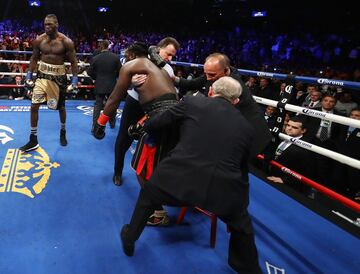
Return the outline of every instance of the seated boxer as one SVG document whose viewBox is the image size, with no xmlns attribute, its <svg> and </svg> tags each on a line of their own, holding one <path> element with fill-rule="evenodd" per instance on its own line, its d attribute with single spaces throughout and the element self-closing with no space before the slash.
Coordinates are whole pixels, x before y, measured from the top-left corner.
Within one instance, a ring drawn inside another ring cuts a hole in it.
<svg viewBox="0 0 360 274">
<path fill-rule="evenodd" d="M 50 14 L 45 17 L 44 24 L 45 32 L 37 37 L 33 42 L 33 53 L 30 59 L 30 65 L 25 80 L 25 85 L 32 90 L 31 119 L 31 130 L 29 142 L 18 149 L 24 152 L 34 150 L 39 147 L 37 136 L 38 115 L 40 104 L 47 102 L 48 108 L 59 110 L 61 126 L 60 135 L 60 144 L 65 147 L 67 143 L 65 125 L 66 121 L 65 96 L 67 82 L 64 62 L 67 58 L 71 64 L 71 70 L 73 75 L 71 84 L 68 88 L 68 92 L 72 90 L 76 87 L 78 81 L 77 72 L 77 63 L 74 45 L 71 39 L 58 31 L 58 21 L 56 15 Z M 35 83 L 33 79 L 33 73 L 37 66 L 40 60 L 38 68 Z"/>
<path fill-rule="evenodd" d="M 147 58 L 148 50 L 144 44 L 140 43 L 135 43 L 127 49 L 126 54 L 133 54 L 136 58 L 124 64 L 120 71 L 117 83 L 108 100 L 103 111 L 96 124 L 94 130 L 94 137 L 101 140 L 105 135 L 105 126 L 111 116 L 117 109 L 121 100 L 125 98 L 128 89 L 131 83 L 132 76 L 136 74 L 147 74 L 147 80 L 140 86 L 135 89 L 139 95 L 139 102 L 146 115 L 151 116 L 167 109 L 177 103 L 177 93 L 171 79 L 165 71 L 159 68 Z M 177 134 L 170 128 L 166 128 L 151 135 L 144 136 L 138 144 L 137 152 L 134 156 L 133 167 L 136 171 L 141 185 L 150 177 L 153 169 L 157 163 L 176 143 Z M 168 221 L 167 216 L 162 207 L 157 209 L 153 217 L 156 218 L 165 225 Z M 136 133 L 136 130 L 131 132 Z"/>
</svg>

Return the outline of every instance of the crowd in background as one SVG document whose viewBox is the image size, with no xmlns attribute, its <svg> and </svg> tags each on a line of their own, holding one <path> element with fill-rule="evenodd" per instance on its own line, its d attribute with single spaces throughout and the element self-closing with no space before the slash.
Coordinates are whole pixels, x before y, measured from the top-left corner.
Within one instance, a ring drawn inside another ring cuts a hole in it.
<svg viewBox="0 0 360 274">
<path fill-rule="evenodd" d="M 248 29 L 237 27 L 232 30 L 224 31 L 215 31 L 199 34 L 171 34 L 178 39 L 181 44 L 181 48 L 178 52 L 175 60 L 193 63 L 203 63 L 207 55 L 213 52 L 221 52 L 228 55 L 233 66 L 238 68 L 260 70 L 271 72 L 288 73 L 333 79 L 356 81 L 360 81 L 360 44 L 335 34 L 321 35 L 316 35 L 310 32 L 297 33 L 293 35 L 283 33 L 258 31 L 254 29 Z M 110 47 L 113 52 L 120 54 L 129 45 L 136 41 L 143 41 L 150 45 L 156 44 L 161 39 L 169 34 L 159 33 L 130 33 L 124 32 L 112 33 L 105 30 L 95 33 L 91 36 L 80 33 L 73 33 L 60 27 L 60 31 L 65 33 L 74 41 L 77 53 L 91 53 L 96 49 L 98 39 L 108 39 L 111 43 Z M 295 90 L 291 103 L 296 105 L 310 107 L 303 102 L 309 102 L 314 88 L 318 94 L 318 110 L 322 111 L 322 99 L 330 95 L 335 101 L 333 108 L 339 115 L 350 116 L 351 110 L 360 106 L 360 92 L 325 85 L 321 86 L 306 85 L 300 82 L 295 85 Z M 31 42 L 38 34 L 43 33 L 43 22 L 34 20 L 30 25 L 23 25 L 16 21 L 8 20 L 0 23 L 0 46 L 2 50 L 32 50 Z M 275 100 L 279 100 L 280 96 L 284 89 L 284 82 L 268 78 L 254 77 L 243 77 L 253 95 Z M 336 164 L 334 160 L 326 165 L 334 167 L 326 173 L 326 177 L 320 177 L 315 179 L 331 182 L 329 187 L 353 198 L 355 190 L 349 190 L 345 184 L 341 187 L 335 184 L 339 179 L 336 175 L 343 174 L 344 166 Z M 22 87 L 0 90 L 0 99 L 23 99 L 27 97 L 27 91 Z M 332 143 L 331 149 L 337 151 L 343 151 L 341 146 L 345 141 L 346 132 L 345 127 L 336 135 L 328 137 Z M 201 69 L 175 67 L 175 74 L 180 77 L 189 78 L 195 77 L 201 73 Z M 1 72 L 26 72 L 27 64 L 0 63 Z M 93 99 L 92 89 L 81 89 L 78 94 L 69 95 L 69 99 Z M 9 83 L 22 84 L 22 78 L 18 76 L 8 76 L 0 75 L 0 83 L 5 84 Z M 0 59 L 28 60 L 31 55 L 2 53 Z M 273 117 L 276 117 L 276 109 L 264 108 L 264 116 L 272 128 Z M 91 79 L 80 77 L 81 84 L 86 85 L 92 84 Z M 82 56 L 80 60 L 88 62 L 90 57 Z"/>
</svg>

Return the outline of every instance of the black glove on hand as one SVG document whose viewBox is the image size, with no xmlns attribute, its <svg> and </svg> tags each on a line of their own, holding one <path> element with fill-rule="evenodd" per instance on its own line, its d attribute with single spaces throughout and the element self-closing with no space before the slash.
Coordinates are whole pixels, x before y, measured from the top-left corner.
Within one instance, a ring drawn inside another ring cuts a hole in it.
<svg viewBox="0 0 360 274">
<path fill-rule="evenodd" d="M 144 127 L 142 124 L 138 123 L 136 124 L 132 124 L 134 125 L 129 126 L 128 131 L 128 135 L 131 137 L 135 140 L 139 140 L 145 132 Z"/>
<path fill-rule="evenodd" d="M 158 47 L 156 46 L 150 46 L 148 50 L 149 55 L 149 59 L 157 66 L 160 68 L 164 67 L 166 64 L 165 60 L 159 55 L 158 51 Z"/>
<path fill-rule="evenodd" d="M 100 140 L 104 138 L 105 136 L 105 126 L 103 126 L 97 123 L 95 123 L 94 127 L 93 134 L 95 138 Z"/>
</svg>

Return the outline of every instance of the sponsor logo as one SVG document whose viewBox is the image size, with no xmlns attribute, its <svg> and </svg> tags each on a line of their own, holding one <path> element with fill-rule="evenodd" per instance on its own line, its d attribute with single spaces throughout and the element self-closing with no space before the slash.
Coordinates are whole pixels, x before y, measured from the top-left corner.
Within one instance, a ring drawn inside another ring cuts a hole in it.
<svg viewBox="0 0 360 274">
<path fill-rule="evenodd" d="M 272 77 L 275 75 L 273 73 L 263 72 L 257 72 L 257 76 L 261 76 Z"/>
<path fill-rule="evenodd" d="M 285 269 L 283 268 L 278 267 L 269 263 L 270 262 L 265 261 L 267 273 L 270 274 L 285 274 Z"/>
<path fill-rule="evenodd" d="M 291 139 L 290 137 L 290 141 L 293 143 L 297 143 L 296 144 L 302 147 L 308 148 L 312 148 L 312 144 L 308 143 L 296 138 L 292 137 Z"/>
<path fill-rule="evenodd" d="M 55 162 L 51 162 L 49 157 L 45 150 L 41 147 L 31 153 L 22 153 L 17 149 L 8 149 L 2 165 L 0 177 L 0 193 L 13 192 L 19 193 L 31 198 L 33 198 L 40 194 L 47 185 L 50 177 L 52 168 L 57 168 L 61 165 Z"/>
<path fill-rule="evenodd" d="M 14 134 L 14 130 L 12 128 L 2 125 L 0 125 L 0 141 L 2 145 L 4 145 L 10 141 L 11 141 L 14 139 L 7 134 L 9 133 L 13 135 Z"/>
<path fill-rule="evenodd" d="M 0 112 L 29 112 L 31 108 L 31 106 L 0 106 Z M 41 105 L 40 108 L 41 110 L 46 109 L 47 111 L 48 107 L 44 105 Z"/>
<path fill-rule="evenodd" d="M 47 100 L 47 105 L 49 109 L 56 109 L 57 107 L 58 102 L 57 101 L 55 98 L 51 98 Z"/>
<path fill-rule="evenodd" d="M 331 80 L 324 78 L 320 78 L 316 81 L 320 84 L 327 84 L 340 86 L 344 86 L 344 82 L 335 80 Z"/>
<path fill-rule="evenodd" d="M 319 117 L 323 118 L 327 116 L 325 115 L 328 114 L 323 112 L 317 111 L 315 111 L 310 109 L 304 108 L 306 109 L 302 109 L 302 111 L 303 113 L 308 115 L 311 116 L 315 117 Z"/>
<path fill-rule="evenodd" d="M 293 88 L 293 86 L 291 85 L 287 85 L 285 88 L 285 92 L 290 93 L 291 93 L 291 92 Z"/>
<path fill-rule="evenodd" d="M 303 179 L 301 178 L 303 177 L 299 175 L 289 169 L 285 167 L 282 167 L 281 169 L 283 172 L 288 174 L 298 179 L 299 180 Z"/>
<path fill-rule="evenodd" d="M 78 108 L 77 109 L 83 112 L 83 114 L 89 116 L 93 116 L 93 111 L 94 107 L 81 105 L 76 107 Z M 122 115 L 122 111 L 121 109 L 117 109 L 117 111 L 116 118 L 120 119 Z"/>
</svg>

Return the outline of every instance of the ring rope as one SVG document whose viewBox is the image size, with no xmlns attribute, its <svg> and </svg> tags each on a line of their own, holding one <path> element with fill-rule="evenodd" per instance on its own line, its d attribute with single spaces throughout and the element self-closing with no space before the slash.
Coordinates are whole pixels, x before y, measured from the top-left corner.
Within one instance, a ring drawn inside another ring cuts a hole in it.
<svg viewBox="0 0 360 274">
<path fill-rule="evenodd" d="M 360 204 L 351 200 L 351 199 L 345 197 L 341 195 L 336 192 L 329 189 L 320 184 L 319 184 L 312 180 L 290 169 L 271 159 L 270 164 L 273 166 L 279 169 L 283 172 L 310 186 L 315 189 L 329 197 L 332 198 L 346 206 L 354 210 L 359 213 L 360 213 Z M 259 155 L 256 157 L 262 160 L 264 159 L 264 155 Z"/>
<path fill-rule="evenodd" d="M 357 90 L 360 90 L 360 82 L 349 81 L 321 78 L 314 77 L 300 76 L 292 75 L 296 81 L 299 81 L 310 84 L 331 85 L 345 88 L 349 88 Z M 237 69 L 238 72 L 243 75 L 259 77 L 267 77 L 281 80 L 285 80 L 288 76 L 287 74 L 276 73 L 260 71 L 249 70 L 243 69 Z M 171 64 L 176 65 L 195 68 L 203 68 L 203 64 L 199 64 L 177 61 L 171 61 Z M 20 51 L 4 50 L 0 50 L 0 53 L 17 53 L 32 54 L 32 51 Z M 91 53 L 76 53 L 79 55 L 89 56 L 94 55 Z"/>
<path fill-rule="evenodd" d="M 0 84 L 0 88 L 20 88 L 27 87 L 23 84 L 19 85 L 13 84 Z M 83 88 L 85 89 L 92 88 L 96 87 L 93 85 L 77 85 L 77 88 Z"/>
<path fill-rule="evenodd" d="M 34 52 L 30 51 L 23 51 L 7 50 L 0 50 L 0 53 L 4 53 L 17 54 L 31 54 Z M 76 55 L 81 56 L 90 56 L 94 54 L 90 53 L 76 53 Z"/>
<path fill-rule="evenodd" d="M 349 88 L 353 89 L 360 90 L 360 82 L 348 81 L 331 79 L 323 78 L 311 77 L 291 75 L 294 77 L 294 80 L 310 84 L 331 85 L 345 88 Z M 282 80 L 284 80 L 290 75 L 286 74 L 274 73 L 270 72 L 258 71 L 242 69 L 236 69 L 242 75 L 252 76 L 259 77 L 267 77 Z M 203 68 L 203 64 L 196 64 L 184 62 L 175 61 L 171 61 L 171 64 L 176 65 L 188 67 Z"/>
<path fill-rule="evenodd" d="M 285 104 L 285 109 L 289 111 L 295 112 L 309 116 L 311 116 L 317 118 L 325 119 L 330 121 L 358 128 L 360 128 L 360 120 L 353 119 L 351 118 L 324 112 L 311 109 L 298 106 L 289 104 Z M 278 107 L 278 101 L 276 101 L 256 96 L 253 96 L 253 97 L 257 103 L 258 103 L 275 107 Z"/>
<path fill-rule="evenodd" d="M 30 64 L 30 61 L 20 60 L 0 60 L 0 63 L 4 63 L 21 64 Z M 78 62 L 78 65 L 86 66 L 90 66 L 90 63 L 80 62 Z M 66 62 L 63 64 L 67 65 L 71 65 L 71 63 L 70 62 Z"/>
<path fill-rule="evenodd" d="M 26 73 L 22 72 L 0 72 L 0 75 L 16 76 L 20 75 L 21 76 L 26 76 Z M 89 75 L 85 74 L 78 74 L 79 77 L 89 77 Z M 68 76 L 72 76 L 72 74 L 65 74 Z M 36 74 L 37 73 L 33 73 L 34 77 Z"/>
<path fill-rule="evenodd" d="M 360 170 L 360 161 L 344 155 L 315 145 L 299 139 L 294 138 L 288 135 L 279 132 L 279 136 L 282 140 L 286 140 L 300 147 L 317 153 L 337 161 Z"/>
</svg>

